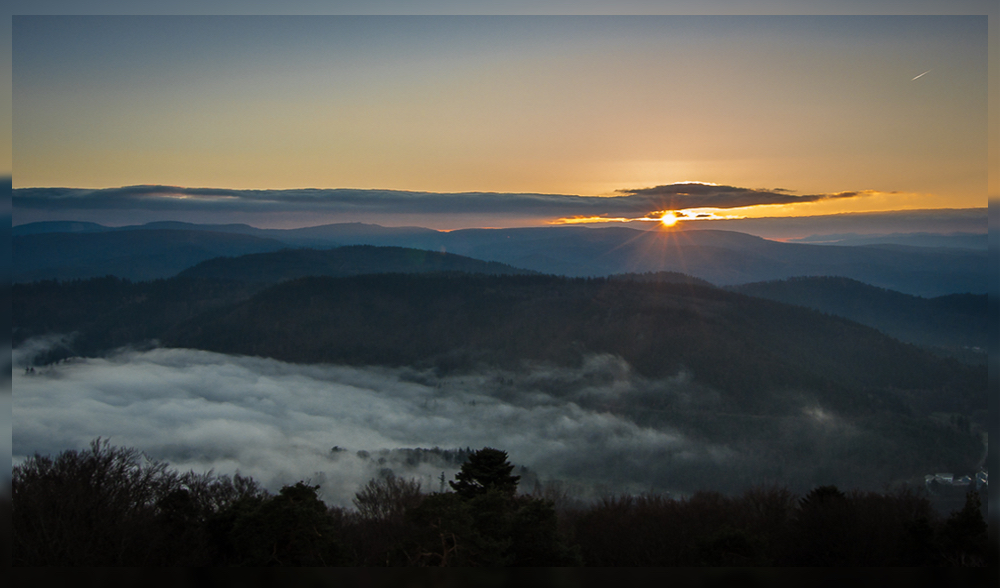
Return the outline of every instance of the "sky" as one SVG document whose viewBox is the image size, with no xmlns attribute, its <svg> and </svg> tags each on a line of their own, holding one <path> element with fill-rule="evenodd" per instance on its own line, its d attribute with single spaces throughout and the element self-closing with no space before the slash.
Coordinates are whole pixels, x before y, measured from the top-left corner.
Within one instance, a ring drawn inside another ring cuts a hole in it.
<svg viewBox="0 0 1000 588">
<path fill-rule="evenodd" d="M 431 228 L 532 225 L 595 219 L 659 218 L 666 209 L 721 216 L 783 216 L 895 210 L 986 207 L 988 192 L 988 29 L 986 16 L 789 16 L 783 3 L 765 3 L 768 15 L 568 16 L 13 16 L 12 33 L 14 223 L 78 216 L 84 210 L 146 210 L 135 218 L 149 221 L 212 208 L 228 210 L 258 226 L 287 226 L 290 211 L 300 211 L 302 190 L 314 188 L 315 221 L 364 220 L 390 225 L 418 219 Z M 561 205 L 538 211 L 539 194 Z M 439 209 L 441 202 L 469 201 L 452 211 Z M 649 10 L 650 4 L 636 3 L 631 13 Z M 382 3 L 373 12 L 389 12 L 393 3 Z M 399 212 L 386 208 L 387 200 L 399 202 Z"/>
</svg>

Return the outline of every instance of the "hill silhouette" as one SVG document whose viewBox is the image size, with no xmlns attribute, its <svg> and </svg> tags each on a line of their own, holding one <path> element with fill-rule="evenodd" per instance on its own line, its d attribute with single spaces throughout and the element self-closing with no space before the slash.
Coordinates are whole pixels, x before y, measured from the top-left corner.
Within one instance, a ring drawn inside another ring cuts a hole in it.
<svg viewBox="0 0 1000 588">
<path fill-rule="evenodd" d="M 852 279 L 837 277 L 798 277 L 785 280 L 753 283 L 727 287 L 731 291 L 810 308 L 844 317 L 872 327 L 903 341 L 926 346 L 960 348 L 977 347 L 985 351 L 988 346 L 989 332 L 988 300 L 985 294 L 955 294 L 931 298 L 923 298 L 865 284 Z"/>
<path fill-rule="evenodd" d="M 451 253 L 544 273 L 574 277 L 596 277 L 622 273 L 679 272 L 723 286 L 804 276 L 839 276 L 918 296 L 938 296 L 955 293 L 985 293 L 989 276 L 987 251 L 955 248 L 910 247 L 885 245 L 847 246 L 782 243 L 731 231 L 707 230 L 642 230 L 625 227 L 588 227 L 572 226 L 507 229 L 468 229 L 445 232 L 416 227 L 387 227 L 358 223 L 344 223 L 294 229 L 263 229 L 242 225 L 203 225 L 173 222 L 113 228 L 89 236 L 104 244 L 101 254 L 79 260 L 79 253 L 90 247 L 84 239 L 80 247 L 66 245 L 63 233 L 21 234 L 29 231 L 76 230 L 101 231 L 100 226 L 74 227 L 71 223 L 15 227 L 14 246 L 15 282 L 42 279 L 69 279 L 110 274 L 131 279 L 165 278 L 211 257 L 240 255 L 293 247 L 329 248 L 347 245 L 396 246 Z M 140 246 L 134 234 L 169 230 L 184 233 L 202 232 L 269 239 L 282 245 L 268 248 L 249 242 L 240 247 L 234 239 L 225 251 L 215 250 L 214 255 L 193 255 L 166 243 L 157 252 Z"/>
<path fill-rule="evenodd" d="M 207 260 L 181 272 L 178 277 L 228 279 L 241 281 L 270 283 L 310 276 L 345 276 L 374 273 L 415 273 L 452 271 L 491 274 L 522 274 L 535 273 L 496 262 L 486 262 L 452 254 L 407 248 L 358 245 L 323 250 L 309 249 L 292 249 L 228 258 L 224 257 Z"/>
<path fill-rule="evenodd" d="M 154 229 L 141 231 L 99 231 L 26 234 L 12 238 L 14 268 L 13 279 L 16 283 L 48 279 L 78 279 L 110 275 L 135 280 L 149 280 L 174 276 L 182 270 L 205 260 L 220 256 L 280 250 L 287 245 L 275 240 L 235 233 Z"/>
</svg>

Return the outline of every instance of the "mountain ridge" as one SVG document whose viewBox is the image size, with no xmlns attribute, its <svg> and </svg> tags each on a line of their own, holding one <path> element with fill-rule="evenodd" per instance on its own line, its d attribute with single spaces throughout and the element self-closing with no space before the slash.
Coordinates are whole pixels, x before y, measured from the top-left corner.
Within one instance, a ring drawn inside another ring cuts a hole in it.
<svg viewBox="0 0 1000 588">
<path fill-rule="evenodd" d="M 497 262 L 486 262 L 454 254 L 391 246 L 353 245 L 330 249 L 290 249 L 246 255 L 233 258 L 216 258 L 204 261 L 179 273 L 178 278 L 208 278 L 270 283 L 311 276 L 345 276 L 372 273 L 459 272 L 495 274 L 526 274 L 537 273 Z"/>
<path fill-rule="evenodd" d="M 727 290 L 809 308 L 847 318 L 873 327 L 902 341 L 925 346 L 961 348 L 977 347 L 985 352 L 989 342 L 988 295 L 954 294 L 930 298 L 914 296 L 841 277 L 804 277 L 727 286 Z"/>
<path fill-rule="evenodd" d="M 541 273 L 581 277 L 665 271 L 684 273 L 721 286 L 783 279 L 795 276 L 840 276 L 917 296 L 935 296 L 953 293 L 985 293 L 989 277 L 987 252 L 967 249 L 927 248 L 884 245 L 847 246 L 783 243 L 737 232 L 713 230 L 639 230 L 626 227 L 535 227 L 512 229 L 464 229 L 446 232 L 410 227 L 383 227 L 353 222 L 300 229 L 254 229 L 255 234 L 286 247 L 330 248 L 347 245 L 395 246 L 452 253 L 488 262 L 497 262 Z M 38 265 L 26 260 L 37 248 L 59 249 L 50 243 L 65 238 L 58 233 L 16 236 L 13 240 L 14 280 L 82 277 L 72 264 L 58 259 L 47 260 L 48 273 L 40 272 Z M 92 233 L 91 239 L 121 240 L 115 252 L 129 251 L 129 236 L 163 229 L 129 229 Z M 114 274 L 132 279 L 148 279 L 115 267 L 93 268 L 92 275 Z M 183 256 L 167 264 L 177 273 L 207 258 L 193 260 Z M 151 277 L 168 277 L 165 270 Z M 179 232 L 204 233 L 199 229 Z M 243 250 L 228 255 L 259 251 Z"/>
</svg>

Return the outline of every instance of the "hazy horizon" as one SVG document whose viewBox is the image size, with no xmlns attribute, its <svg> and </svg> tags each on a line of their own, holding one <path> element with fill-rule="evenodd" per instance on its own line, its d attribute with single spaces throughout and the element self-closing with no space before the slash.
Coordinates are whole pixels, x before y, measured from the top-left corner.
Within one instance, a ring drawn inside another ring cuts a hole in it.
<svg viewBox="0 0 1000 588">
<path fill-rule="evenodd" d="M 988 207 L 853 211 L 824 214 L 781 215 L 782 202 L 802 203 L 863 198 L 867 195 L 853 193 L 798 195 L 786 190 L 763 190 L 689 182 L 601 197 L 556 194 L 471 192 L 459 193 L 342 189 L 244 190 L 141 185 L 96 190 L 75 188 L 20 188 L 12 190 L 12 226 L 49 221 L 91 222 L 111 227 L 118 227 L 168 221 L 202 224 L 243 224 L 262 229 L 291 229 L 343 223 L 363 223 L 391 227 L 420 227 L 443 231 L 473 228 L 510 228 L 556 226 L 626 226 L 645 229 L 668 228 L 661 220 L 665 215 L 672 221 L 669 228 L 743 230 L 753 235 L 784 240 L 834 233 L 870 234 L 920 232 L 947 234 L 957 232 L 986 233 L 988 226 Z"/>
</svg>

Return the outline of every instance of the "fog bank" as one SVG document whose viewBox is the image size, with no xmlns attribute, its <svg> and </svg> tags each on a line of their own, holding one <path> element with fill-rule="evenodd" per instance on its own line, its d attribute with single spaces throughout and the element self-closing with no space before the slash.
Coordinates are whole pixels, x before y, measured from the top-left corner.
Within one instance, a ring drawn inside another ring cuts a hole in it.
<svg viewBox="0 0 1000 588">
<path fill-rule="evenodd" d="M 355 491 L 382 468 L 390 467 L 399 475 L 422 478 L 427 489 L 437 489 L 442 470 L 450 480 L 458 465 L 431 460 L 406 464 L 400 454 L 377 451 L 400 448 L 456 448 L 492 446 L 508 451 L 512 463 L 530 468 L 524 481 L 562 479 L 597 484 L 608 491 L 651 490 L 646 464 L 653 460 L 726 462 L 736 455 L 725 447 L 694 443 L 676 431 L 643 427 L 613 414 L 583 405 L 606 401 L 635 387 L 626 364 L 615 358 L 593 357 L 581 371 L 534 368 L 519 374 L 490 373 L 443 377 L 413 370 L 289 364 L 270 359 L 239 357 L 185 349 L 157 349 L 143 352 L 123 351 L 109 358 L 75 359 L 27 372 L 14 369 L 12 455 L 15 464 L 36 452 L 44 455 L 84 447 L 96 436 L 108 437 L 114 445 L 134 446 L 182 471 L 190 470 L 250 474 L 272 490 L 305 478 L 321 484 L 323 497 L 330 503 L 348 505 Z"/>
</svg>

